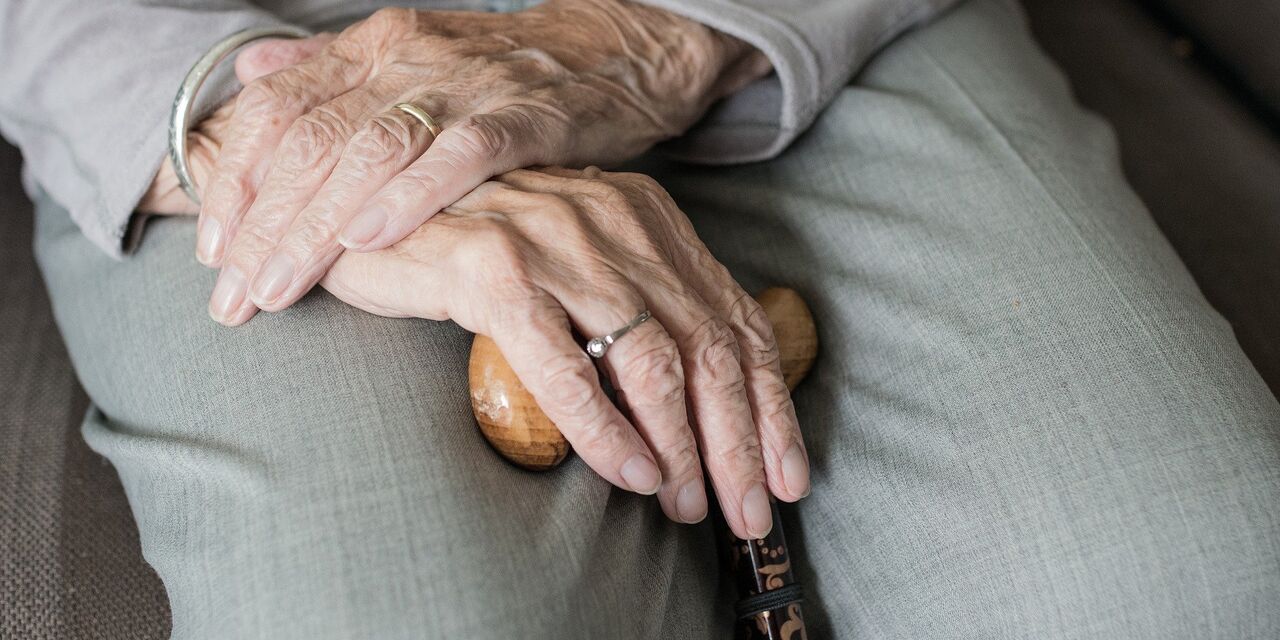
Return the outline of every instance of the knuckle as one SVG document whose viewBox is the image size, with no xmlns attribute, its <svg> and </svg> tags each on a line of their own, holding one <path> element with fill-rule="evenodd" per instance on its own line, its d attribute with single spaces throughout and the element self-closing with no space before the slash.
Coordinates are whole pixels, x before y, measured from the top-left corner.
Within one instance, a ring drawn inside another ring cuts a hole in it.
<svg viewBox="0 0 1280 640">
<path fill-rule="evenodd" d="M 476 220 L 470 225 L 458 253 L 466 264 L 464 268 L 477 274 L 481 280 L 490 286 L 504 290 L 525 290 L 531 288 L 533 277 L 527 257 L 528 247 L 507 221 L 486 218 Z"/>
<path fill-rule="evenodd" d="M 687 431 L 667 441 L 655 440 L 654 453 L 658 455 L 664 466 L 664 478 L 671 481 L 678 486 L 680 480 L 699 477 L 700 473 L 701 460 L 700 451 L 692 433 Z"/>
<path fill-rule="evenodd" d="M 663 406 L 682 402 L 684 395 L 684 378 L 678 351 L 673 343 L 665 341 L 644 351 L 633 359 L 629 366 L 629 376 L 634 382 L 634 388 L 626 389 L 628 402 L 635 406 Z"/>
<path fill-rule="evenodd" d="M 552 193 L 530 193 L 520 196 L 527 205 L 526 210 L 550 226 L 562 229 L 581 229 L 583 221 L 578 208 L 568 199 L 560 195 Z"/>
<path fill-rule="evenodd" d="M 287 40 L 266 39 L 247 47 L 236 56 L 236 61 L 238 65 L 244 64 L 253 69 L 266 69 L 279 68 L 296 63 L 298 57 L 297 42 Z"/>
<path fill-rule="evenodd" d="M 588 431 L 594 428 L 586 425 L 599 425 L 603 421 L 591 419 L 598 417 L 600 410 L 597 405 L 594 387 L 597 383 L 597 373 L 584 354 L 561 354 L 550 359 L 542 365 L 541 372 L 548 400 L 558 413 L 573 419 L 584 421 L 584 428 Z"/>
<path fill-rule="evenodd" d="M 516 263 L 523 262 L 524 258 L 519 241 L 512 232 L 509 224 L 495 219 L 482 219 L 474 221 L 469 230 L 468 244 L 476 251 L 476 257 L 484 261 L 491 260 L 495 262 L 510 263 Z"/>
<path fill-rule="evenodd" d="M 575 448 L 581 451 L 596 451 L 598 455 L 611 456 L 620 451 L 626 449 L 626 442 L 618 425 L 601 417 L 585 420 L 578 429 L 574 444 Z"/>
<path fill-rule="evenodd" d="M 400 7 L 386 7 L 376 11 L 367 18 L 362 25 L 363 29 L 372 31 L 374 35 L 384 35 L 396 33 L 403 33 L 413 28 L 417 19 L 417 12 L 412 9 Z"/>
<path fill-rule="evenodd" d="M 205 212 L 210 216 L 227 222 L 226 218 L 230 218 L 248 209 L 252 204 L 256 186 L 248 169 L 238 162 L 234 164 L 229 163 L 222 168 L 210 186 Z"/>
<path fill-rule="evenodd" d="M 249 224 L 241 227 L 237 232 L 233 243 L 234 255 L 244 256 L 260 253 L 275 245 L 278 239 L 260 224 Z"/>
<path fill-rule="evenodd" d="M 711 454 L 718 467 L 734 474 L 752 474 L 757 475 L 763 471 L 764 464 L 761 449 L 757 440 L 749 435 L 734 435 L 731 441 L 716 448 Z"/>
<path fill-rule="evenodd" d="M 446 130 L 446 134 L 452 131 L 452 135 L 442 134 L 440 143 L 462 158 L 492 161 L 504 155 L 511 147 L 511 135 L 503 128 L 492 123 L 490 119 L 480 115 L 472 115 L 457 126 Z"/>
<path fill-rule="evenodd" d="M 341 144 L 344 137 L 342 133 L 343 126 L 338 118 L 327 109 L 320 107 L 295 122 L 288 131 L 282 146 L 287 158 L 300 166 L 309 167 L 319 162 Z"/>
<path fill-rule="evenodd" d="M 784 384 L 770 385 L 764 394 L 762 414 L 760 422 L 766 425 L 781 425 L 783 432 L 790 432 L 799 440 L 799 426 L 795 418 L 795 408 L 789 391 Z"/>
<path fill-rule="evenodd" d="M 745 387 L 745 379 L 740 364 L 736 337 L 728 326 L 714 317 L 709 317 L 701 323 L 695 331 L 695 342 L 698 346 L 697 351 L 697 365 L 706 377 L 707 383 L 714 391 L 727 392 L 737 392 Z"/>
<path fill-rule="evenodd" d="M 407 201 L 415 201 L 419 199 L 425 194 L 433 193 L 441 187 L 441 180 L 434 174 L 416 170 L 412 167 L 403 172 L 395 178 L 394 188 L 401 198 Z"/>
<path fill-rule="evenodd" d="M 744 359 L 756 366 L 770 366 L 779 361 L 779 352 L 772 326 L 762 306 L 744 291 L 740 291 L 730 304 L 729 315 L 738 332 Z"/>
<path fill-rule="evenodd" d="M 624 193 L 634 197 L 638 197 L 645 201 L 650 201 L 669 206 L 674 206 L 674 201 L 664 187 L 653 177 L 642 173 L 627 172 L 603 173 L 602 178 Z"/>
<path fill-rule="evenodd" d="M 336 243 L 337 225 L 335 221 L 324 215 L 312 215 L 301 218 L 295 226 L 289 233 L 288 237 L 282 244 L 286 243 L 290 246 L 307 254 L 315 253 L 330 247 Z"/>
<path fill-rule="evenodd" d="M 612 183 L 601 179 L 586 179 L 583 190 L 587 200 L 592 204 L 592 208 L 604 217 L 622 221 L 630 221 L 638 219 L 636 208 L 624 192 Z"/>
<path fill-rule="evenodd" d="M 661 186 L 659 182 L 651 176 L 643 173 L 633 172 L 611 172 L 602 174 L 604 178 L 612 182 L 616 182 L 628 184 L 633 188 L 638 189 L 665 193 L 665 189 Z"/>
<path fill-rule="evenodd" d="M 277 89 L 274 81 L 268 77 L 253 81 L 244 87 L 237 98 L 236 107 L 238 115 L 256 115 L 267 112 L 281 99 L 281 92 Z"/>
<path fill-rule="evenodd" d="M 363 162 L 380 162 L 400 157 L 407 150 L 413 146 L 412 132 L 405 123 L 394 118 L 385 118 L 379 117 L 372 120 L 353 137 L 349 143 L 345 154 Z"/>
<path fill-rule="evenodd" d="M 298 91 L 290 86 L 286 74 L 273 74 L 253 81 L 243 88 L 237 98 L 234 118 L 243 126 L 254 127 L 276 126 L 282 119 L 290 118 L 303 111 L 304 107 Z"/>
<path fill-rule="evenodd" d="M 234 241 L 223 262 L 223 266 L 233 266 L 245 273 L 252 274 L 256 268 L 275 244 L 275 240 L 270 238 L 257 228 L 246 228 L 240 230 L 235 237 Z"/>
</svg>

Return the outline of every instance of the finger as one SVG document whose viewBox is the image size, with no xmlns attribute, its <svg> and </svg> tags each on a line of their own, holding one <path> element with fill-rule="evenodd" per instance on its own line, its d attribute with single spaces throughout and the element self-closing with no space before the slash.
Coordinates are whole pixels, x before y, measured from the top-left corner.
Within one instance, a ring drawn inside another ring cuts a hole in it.
<svg viewBox="0 0 1280 640">
<path fill-rule="evenodd" d="M 274 152 L 287 131 L 297 120 L 316 106 L 343 94 L 362 83 L 368 75 L 370 65 L 360 59 L 338 54 L 336 41 L 316 55 L 300 63 L 259 79 L 246 86 L 237 98 L 235 112 L 228 126 L 229 134 L 220 151 L 214 177 L 206 190 L 198 224 L 197 238 L 197 259 L 207 266 L 220 266 L 228 241 L 236 234 L 236 225 L 255 199 L 259 183 L 265 177 Z"/>
<path fill-rule="evenodd" d="M 586 354 L 572 338 L 567 318 L 557 302 L 549 298 L 539 302 L 526 313 L 509 315 L 516 320 L 494 326 L 491 335 L 521 381 L 533 395 L 538 404 L 559 429 L 586 463 L 609 482 L 623 489 L 646 495 L 657 493 L 662 481 L 661 472 L 643 439 L 604 393 L 599 384 L 598 372 Z"/>
<path fill-rule="evenodd" d="M 338 233 L 370 196 L 426 150 L 435 136 L 410 114 L 390 108 L 368 120 L 347 142 L 335 167 L 313 198 L 293 219 L 282 238 L 254 275 L 250 290 L 251 299 L 261 309 L 275 311 L 289 306 L 307 292 L 320 279 L 343 249 L 337 240 Z"/>
<path fill-rule="evenodd" d="M 685 382 L 678 347 L 657 318 L 651 318 L 628 332 L 607 349 L 603 361 L 631 421 L 644 438 L 657 461 L 664 481 L 658 496 L 665 513 L 677 522 L 696 523 L 706 517 L 707 497 L 694 434 L 689 424 L 685 401 Z M 620 275 L 611 274 L 604 278 L 591 278 L 599 284 L 593 287 L 567 287 L 553 292 L 564 304 L 574 325 L 590 337 L 603 336 L 625 325 L 648 305 Z"/>
<path fill-rule="evenodd" d="M 810 464 L 793 402 L 782 372 L 778 345 L 768 318 L 761 306 L 736 283 L 723 267 L 712 274 L 704 272 L 699 279 L 706 282 L 700 288 L 719 317 L 724 318 L 736 337 L 745 379 L 747 395 L 761 444 L 767 478 L 773 495 L 791 503 L 807 496 L 810 491 Z"/>
<path fill-rule="evenodd" d="M 684 280 L 687 272 L 701 267 L 670 268 L 669 257 L 649 240 L 625 241 L 626 252 L 644 257 L 626 271 L 668 332 L 674 337 L 681 355 L 688 403 L 704 467 L 712 480 L 721 508 L 731 529 L 741 538 L 762 537 L 772 528 L 772 519 L 767 482 L 758 436 L 745 388 L 745 376 L 739 361 L 737 341 L 732 331 Z M 504 174 L 500 181 L 527 188 L 556 192 L 570 187 L 569 197 L 589 196 L 594 202 L 625 203 L 633 200 L 607 180 L 589 178 L 609 175 L 591 168 L 579 174 L 586 179 L 565 180 L 541 171 L 523 171 Z M 573 235 L 560 232 L 556 240 L 558 246 L 573 248 Z M 645 215 L 663 215 L 671 212 L 645 211 Z M 625 225 L 617 225 L 618 233 L 624 233 Z"/>
<path fill-rule="evenodd" d="M 767 480 L 771 492 L 780 499 L 792 502 L 807 496 L 811 485 L 809 460 L 790 393 L 782 373 L 777 342 L 770 322 L 760 305 L 743 290 L 724 266 L 713 258 L 684 215 L 661 187 L 649 177 L 638 174 L 616 174 L 603 174 L 603 179 L 626 189 L 637 189 L 650 195 L 648 201 L 666 209 L 660 214 L 677 226 L 677 234 L 683 238 L 682 251 L 675 251 L 671 258 L 684 279 L 710 307 L 712 312 L 733 331 L 743 369 L 746 394 L 760 441 Z"/>
<path fill-rule="evenodd" d="M 217 321 L 227 324 L 253 302 L 247 294 L 248 288 L 264 260 L 287 230 L 295 217 L 306 206 L 328 177 L 350 138 L 360 126 L 386 107 L 388 93 L 394 93 L 394 82 L 378 77 L 359 89 L 342 95 L 304 115 L 290 126 L 272 160 L 272 164 L 252 204 L 245 212 L 239 224 L 241 228 L 230 241 L 222 266 L 222 270 L 210 301 L 210 315 Z"/>
<path fill-rule="evenodd" d="M 446 126 L 440 136 L 422 156 L 376 193 L 365 207 L 340 233 L 339 240 L 346 248 L 358 251 L 369 251 L 385 248 L 419 226 L 442 208 L 455 202 L 490 177 L 504 172 L 542 162 L 560 139 L 562 128 L 555 118 L 517 107 L 508 107 L 490 114 L 474 115 L 453 126 Z"/>
<path fill-rule="evenodd" d="M 321 33 L 311 37 L 298 39 L 267 38 L 248 44 L 235 58 L 235 73 L 241 84 L 247 85 L 257 79 L 306 60 L 318 53 L 337 36 L 332 33 Z"/>
<path fill-rule="evenodd" d="M 731 329 L 693 292 L 682 285 L 673 273 L 663 277 L 646 279 L 650 284 L 651 295 L 662 296 L 663 321 L 679 345 L 686 377 L 686 390 L 700 450 L 727 523 L 738 537 L 748 539 L 765 537 L 773 525 L 758 434 L 753 421 L 737 344 Z"/>
</svg>

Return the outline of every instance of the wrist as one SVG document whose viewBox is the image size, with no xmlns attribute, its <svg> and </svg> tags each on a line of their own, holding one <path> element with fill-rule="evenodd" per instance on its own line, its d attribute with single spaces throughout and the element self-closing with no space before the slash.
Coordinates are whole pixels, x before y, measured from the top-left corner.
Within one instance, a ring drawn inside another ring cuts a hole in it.
<svg viewBox="0 0 1280 640">
<path fill-rule="evenodd" d="M 551 0 L 542 5 L 562 25 L 574 25 L 581 31 L 579 43 L 586 42 L 589 52 L 582 56 L 592 61 L 589 66 L 598 69 L 626 69 L 627 83 L 637 88 L 648 109 L 660 117 L 667 128 L 666 137 L 678 136 L 695 123 L 714 102 L 729 95 L 755 80 L 767 75 L 771 69 L 769 59 L 747 42 L 670 11 L 627 0 Z M 608 75 L 623 75 L 622 71 L 610 71 Z"/>
<path fill-rule="evenodd" d="M 687 121 L 685 128 L 692 125 L 712 104 L 767 74 L 771 68 L 767 57 L 749 43 L 697 21 L 667 10 L 628 0 L 613 0 L 634 22 L 636 31 L 662 42 L 658 56 L 661 63 L 654 65 L 656 96 L 659 100 L 679 102 L 677 108 Z"/>
<path fill-rule="evenodd" d="M 198 188 L 203 189 L 212 175 L 230 115 L 234 107 L 234 101 L 223 106 L 196 125 L 187 135 L 187 164 L 192 178 Z M 145 213 L 173 215 L 193 215 L 199 212 L 199 206 L 193 203 L 181 187 L 170 160 L 166 155 L 151 184 L 137 205 L 137 210 Z"/>
</svg>

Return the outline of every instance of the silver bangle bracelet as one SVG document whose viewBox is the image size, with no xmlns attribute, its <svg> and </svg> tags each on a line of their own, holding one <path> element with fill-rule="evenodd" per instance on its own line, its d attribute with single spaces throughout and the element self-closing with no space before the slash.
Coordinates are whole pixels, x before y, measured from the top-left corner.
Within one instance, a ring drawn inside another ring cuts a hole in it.
<svg viewBox="0 0 1280 640">
<path fill-rule="evenodd" d="M 179 88 L 172 105 L 169 124 L 169 157 L 175 174 L 183 190 L 194 203 L 199 205 L 201 201 L 189 169 L 187 158 L 187 138 L 196 95 L 212 70 L 235 50 L 254 40 L 271 37 L 292 38 L 303 38 L 311 36 L 311 32 L 303 28 L 286 25 L 245 29 L 228 36 L 214 45 L 189 70 Z"/>
</svg>

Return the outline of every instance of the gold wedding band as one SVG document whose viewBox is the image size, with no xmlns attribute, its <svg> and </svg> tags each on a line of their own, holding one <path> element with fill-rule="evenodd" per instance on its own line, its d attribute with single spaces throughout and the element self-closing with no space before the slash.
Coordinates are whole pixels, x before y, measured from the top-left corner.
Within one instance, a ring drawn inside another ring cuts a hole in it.
<svg viewBox="0 0 1280 640">
<path fill-rule="evenodd" d="M 417 105 L 409 102 L 394 104 L 394 108 L 409 114 L 419 121 L 429 130 L 434 139 L 440 136 L 442 129 L 435 119 L 431 116 L 423 109 Z"/>
</svg>

